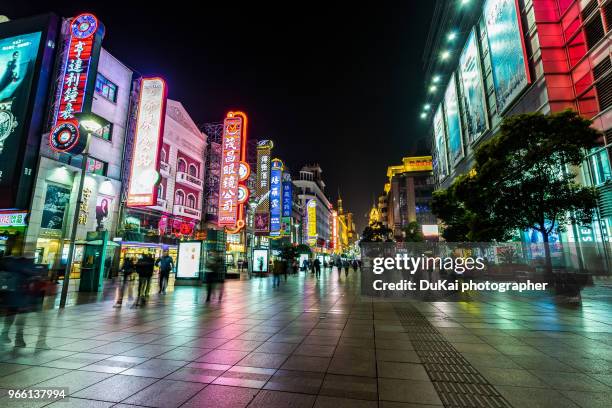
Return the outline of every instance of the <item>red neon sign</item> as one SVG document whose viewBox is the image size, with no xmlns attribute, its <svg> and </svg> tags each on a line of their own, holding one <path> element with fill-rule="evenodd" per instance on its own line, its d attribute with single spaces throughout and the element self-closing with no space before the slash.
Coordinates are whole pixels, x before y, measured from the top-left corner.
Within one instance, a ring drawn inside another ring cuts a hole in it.
<svg viewBox="0 0 612 408">
<path fill-rule="evenodd" d="M 228 232 L 236 232 L 244 227 L 244 205 L 245 199 L 239 200 L 239 194 L 240 183 L 246 179 L 244 175 L 240 176 L 240 171 L 241 161 L 243 166 L 249 166 L 244 162 L 246 153 L 247 127 L 247 116 L 242 112 L 229 112 L 224 121 L 222 148 L 222 157 L 220 173 L 219 201 L 218 220 L 218 226 L 228 228 Z"/>
<path fill-rule="evenodd" d="M 70 39 L 68 52 L 64 66 L 60 93 L 59 106 L 54 123 L 71 120 L 75 118 L 74 114 L 82 111 L 85 98 L 85 94 L 94 43 L 95 34 L 100 26 L 96 16 L 87 13 L 79 15 L 72 20 L 70 31 Z"/>
<path fill-rule="evenodd" d="M 157 186 L 159 179 L 159 165 L 165 114 L 167 90 L 163 78 L 142 78 L 140 93 L 132 158 L 127 197 L 127 206 L 131 207 L 148 206 L 156 205 L 157 197 Z"/>
</svg>

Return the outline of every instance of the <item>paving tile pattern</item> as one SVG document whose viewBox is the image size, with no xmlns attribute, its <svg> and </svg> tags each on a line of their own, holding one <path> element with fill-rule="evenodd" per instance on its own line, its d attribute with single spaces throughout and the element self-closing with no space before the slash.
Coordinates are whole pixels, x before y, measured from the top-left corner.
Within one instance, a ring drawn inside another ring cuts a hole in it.
<svg viewBox="0 0 612 408">
<path fill-rule="evenodd" d="M 306 274 L 291 277 L 278 288 L 272 288 L 270 278 L 226 282 L 223 301 L 205 302 L 205 288 L 181 287 L 165 296 L 152 296 L 145 307 L 133 308 L 126 299 L 122 309 L 114 309 L 112 298 L 93 298 L 94 302 L 71 301 L 65 311 L 47 310 L 27 315 L 24 338 L 27 346 L 0 345 L 0 407 L 239 407 L 428 408 L 448 406 L 482 406 L 489 401 L 466 397 L 471 394 L 502 396 L 498 406 L 591 408 L 612 406 L 612 290 L 592 288 L 585 291 L 582 308 L 571 309 L 555 303 L 554 298 L 492 294 L 474 298 L 467 302 L 440 301 L 398 302 L 361 297 L 359 276 L 353 273 L 339 280 L 336 270 L 326 270 L 319 281 Z M 68 386 L 70 397 L 63 401 L 10 401 L 7 389 Z M 14 326 L 8 336 L 14 340 Z"/>
</svg>

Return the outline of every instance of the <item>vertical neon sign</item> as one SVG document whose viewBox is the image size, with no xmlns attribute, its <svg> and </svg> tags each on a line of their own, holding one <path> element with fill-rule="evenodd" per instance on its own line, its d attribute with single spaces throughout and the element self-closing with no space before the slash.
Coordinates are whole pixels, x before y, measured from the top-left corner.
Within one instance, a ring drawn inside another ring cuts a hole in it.
<svg viewBox="0 0 612 408">
<path fill-rule="evenodd" d="M 97 19 L 93 14 L 81 14 L 74 18 L 70 27 L 70 37 L 68 53 L 63 69 L 62 82 L 59 95 L 59 108 L 55 115 L 54 122 L 55 125 L 63 121 L 74 121 L 76 113 L 82 112 L 84 107 L 89 73 L 94 51 L 94 43 L 95 35 L 99 27 L 99 23 Z"/>
<path fill-rule="evenodd" d="M 160 78 L 142 78 L 141 85 L 133 152 L 127 197 L 127 206 L 132 207 L 157 205 L 157 184 L 159 180 L 159 157 L 162 144 L 163 128 L 165 115 L 167 90 L 164 80 Z"/>
<path fill-rule="evenodd" d="M 229 112 L 224 121 L 219 196 L 218 226 L 227 228 L 229 233 L 235 233 L 239 231 L 245 226 L 244 215 L 244 204 L 248 198 L 248 190 L 243 183 L 247 179 L 239 174 L 248 171 L 248 164 L 244 161 L 246 156 L 247 124 L 247 116 L 242 112 Z"/>
<path fill-rule="evenodd" d="M 282 208 L 281 201 L 281 194 L 283 162 L 278 159 L 273 159 L 271 165 L 270 190 L 270 236 L 276 236 L 280 235 L 281 225 L 281 212 Z"/>
</svg>

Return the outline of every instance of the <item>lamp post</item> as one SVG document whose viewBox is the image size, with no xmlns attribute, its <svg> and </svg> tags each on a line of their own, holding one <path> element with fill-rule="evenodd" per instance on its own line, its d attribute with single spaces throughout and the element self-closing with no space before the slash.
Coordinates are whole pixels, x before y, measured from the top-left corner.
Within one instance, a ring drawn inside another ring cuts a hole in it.
<svg viewBox="0 0 612 408">
<path fill-rule="evenodd" d="M 67 297 L 73 258 L 81 205 L 83 201 L 83 191 L 87 168 L 87 163 L 89 158 L 88 145 L 82 155 L 82 161 L 80 178 L 75 210 L 73 216 L 68 255 L 60 301 L 59 308 L 65 308 Z M 80 125 L 88 132 L 86 136 L 88 139 L 91 133 L 98 131 L 103 128 L 99 122 L 92 118 L 87 117 L 79 121 Z"/>
</svg>

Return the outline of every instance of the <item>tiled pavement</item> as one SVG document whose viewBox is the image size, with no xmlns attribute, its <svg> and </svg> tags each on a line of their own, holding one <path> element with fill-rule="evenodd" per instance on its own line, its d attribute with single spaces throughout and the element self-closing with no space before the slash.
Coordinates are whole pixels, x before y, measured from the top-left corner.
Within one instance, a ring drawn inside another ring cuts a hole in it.
<svg viewBox="0 0 612 408">
<path fill-rule="evenodd" d="M 153 296 L 145 308 L 113 309 L 111 300 L 73 306 L 61 311 L 53 310 L 27 315 L 26 348 L 15 348 L 7 344 L 0 351 L 0 397 L 0 407 L 140 407 L 361 407 L 408 408 L 441 406 L 441 401 L 391 302 L 360 298 L 357 274 L 338 282 L 336 272 L 326 272 L 320 282 L 302 274 L 273 289 L 269 278 L 227 282 L 223 300 L 204 303 L 203 288 L 182 287 L 164 297 Z M 586 290 L 582 308 L 558 307 L 551 298 L 493 294 L 471 302 L 442 302 L 413 304 L 471 365 L 515 407 L 612 407 L 612 288 L 600 287 Z M 8 399 L 8 388 L 68 387 L 71 397 L 63 401 L 19 401 Z M 38 338 L 41 324 L 48 327 L 45 339 Z"/>
</svg>

